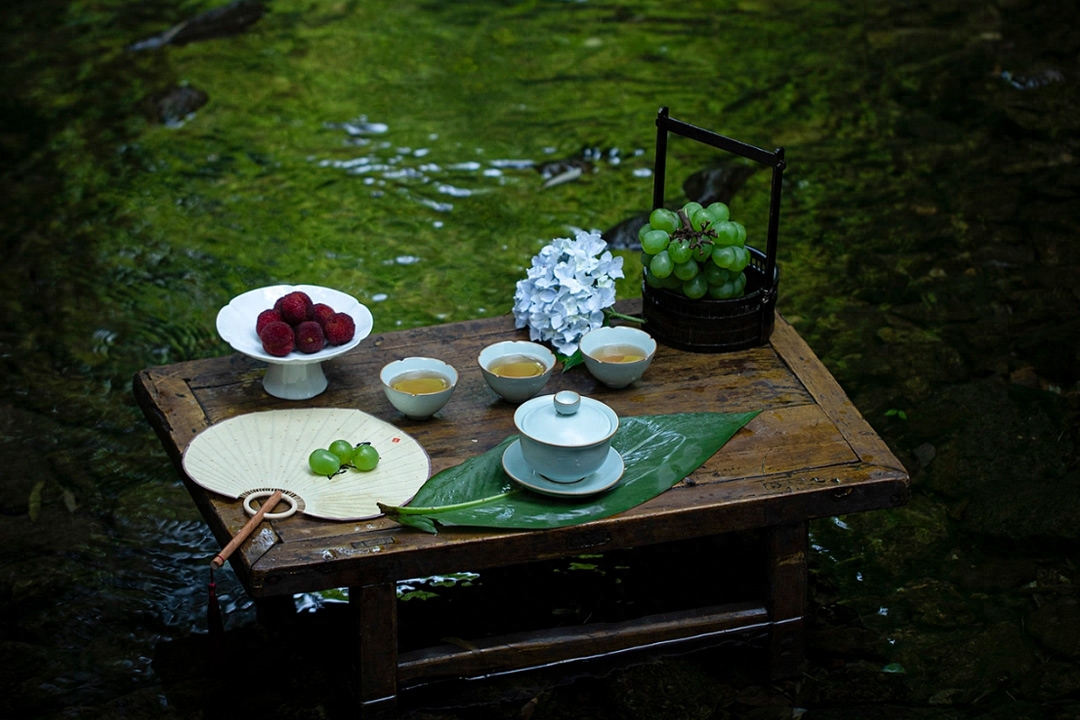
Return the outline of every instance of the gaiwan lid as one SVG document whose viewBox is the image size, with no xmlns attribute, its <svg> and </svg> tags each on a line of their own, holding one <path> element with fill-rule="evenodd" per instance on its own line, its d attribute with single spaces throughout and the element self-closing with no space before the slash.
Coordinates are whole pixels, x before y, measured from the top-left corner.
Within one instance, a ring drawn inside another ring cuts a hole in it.
<svg viewBox="0 0 1080 720">
<path fill-rule="evenodd" d="M 535 441 L 563 447 L 583 447 L 593 445 L 610 438 L 619 427 L 619 419 L 615 412 L 604 403 L 587 397 L 583 397 L 571 390 L 564 390 L 552 395 L 546 395 L 533 398 L 518 407 L 514 415 L 514 422 L 520 432 Z"/>
</svg>

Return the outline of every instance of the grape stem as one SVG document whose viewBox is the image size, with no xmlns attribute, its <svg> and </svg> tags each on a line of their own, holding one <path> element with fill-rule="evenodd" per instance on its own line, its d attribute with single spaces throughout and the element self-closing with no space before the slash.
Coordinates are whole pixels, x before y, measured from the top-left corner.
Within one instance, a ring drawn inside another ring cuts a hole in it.
<svg viewBox="0 0 1080 720">
<path fill-rule="evenodd" d="M 684 239 L 688 241 L 691 248 L 698 248 L 706 243 L 714 244 L 713 238 L 719 237 L 716 230 L 711 227 L 711 222 L 704 225 L 700 231 L 693 229 L 691 222 L 685 212 L 681 208 L 676 213 L 680 219 L 681 226 L 672 233 L 670 235 L 672 239 L 680 240 Z"/>
</svg>

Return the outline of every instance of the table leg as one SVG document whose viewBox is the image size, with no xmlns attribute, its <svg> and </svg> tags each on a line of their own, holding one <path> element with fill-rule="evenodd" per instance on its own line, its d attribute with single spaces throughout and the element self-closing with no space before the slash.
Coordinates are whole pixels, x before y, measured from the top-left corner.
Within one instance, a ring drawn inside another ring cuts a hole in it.
<svg viewBox="0 0 1080 720">
<path fill-rule="evenodd" d="M 398 659 L 397 634 L 397 604 L 395 582 L 349 588 L 349 602 L 357 639 L 358 696 L 361 717 L 370 718 L 393 714 L 396 708 Z"/>
<path fill-rule="evenodd" d="M 776 679 L 795 676 L 803 660 L 803 631 L 807 600 L 808 562 L 808 522 L 804 521 L 767 528 L 767 544 L 769 589 L 768 606 L 771 623 L 770 644 L 770 675 Z"/>
</svg>

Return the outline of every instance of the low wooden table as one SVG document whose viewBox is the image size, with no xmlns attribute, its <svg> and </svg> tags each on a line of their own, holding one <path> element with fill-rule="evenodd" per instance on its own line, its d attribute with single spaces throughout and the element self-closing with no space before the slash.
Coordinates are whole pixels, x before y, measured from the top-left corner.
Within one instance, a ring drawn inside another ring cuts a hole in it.
<svg viewBox="0 0 1080 720">
<path fill-rule="evenodd" d="M 909 498 L 909 475 L 794 329 L 779 316 L 769 346 L 725 354 L 687 353 L 661 345 L 646 376 L 627 389 L 611 391 L 593 380 L 584 367 L 554 374 L 544 393 L 569 388 L 607 403 L 621 416 L 694 411 L 763 411 L 686 481 L 650 501 L 617 516 L 572 527 L 542 531 L 502 531 L 453 528 L 432 536 L 381 517 L 361 522 L 328 522 L 297 516 L 264 523 L 229 561 L 247 591 L 257 601 L 346 586 L 356 625 L 357 692 L 363 710 L 393 707 L 399 690 L 432 678 L 481 675 L 643 647 L 714 638 L 753 627 L 766 632 L 774 676 L 792 674 L 801 661 L 808 564 L 809 520 L 901 505 Z M 416 439 L 430 454 L 433 474 L 491 448 L 514 432 L 513 406 L 498 399 L 483 381 L 475 359 L 483 346 L 499 340 L 527 338 L 507 316 L 372 335 L 351 352 L 323 364 L 330 388 L 310 401 L 284 401 L 267 395 L 261 385 L 264 365 L 239 354 L 142 370 L 133 381 L 136 398 L 182 476 L 181 455 L 194 436 L 209 425 L 243 413 L 279 408 L 339 407 L 360 409 L 396 425 Z M 500 638 L 470 638 L 468 648 L 450 644 L 399 654 L 396 583 L 404 579 L 498 567 L 744 531 L 764 534 L 767 587 L 754 601 L 649 616 L 632 621 L 533 632 Z M 430 421 L 413 422 L 396 411 L 384 397 L 378 378 L 380 367 L 393 360 L 418 355 L 442 358 L 459 369 L 459 385 L 447 406 Z M 184 476 L 193 499 L 222 546 L 247 522 L 241 503 L 204 490 Z M 626 301 L 618 309 L 632 313 L 640 309 L 640 301 Z"/>
</svg>

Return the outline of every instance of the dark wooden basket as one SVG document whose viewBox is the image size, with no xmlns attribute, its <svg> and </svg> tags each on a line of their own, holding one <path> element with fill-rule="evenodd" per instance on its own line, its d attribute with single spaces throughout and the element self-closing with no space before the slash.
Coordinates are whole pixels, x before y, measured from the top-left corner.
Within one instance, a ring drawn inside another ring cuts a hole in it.
<svg viewBox="0 0 1080 720">
<path fill-rule="evenodd" d="M 746 269 L 747 283 L 743 296 L 726 300 L 704 299 L 695 300 L 667 290 L 653 288 L 644 283 L 642 293 L 645 329 L 659 341 L 680 349 L 701 352 L 726 352 L 759 346 L 767 343 L 773 330 L 779 278 L 776 256 L 782 176 L 785 166 L 783 147 L 772 153 L 669 117 L 667 106 L 659 110 L 656 122 L 658 128 L 655 163 L 653 209 L 663 207 L 668 132 L 672 132 L 773 168 L 766 252 L 748 246 L 752 260 Z"/>
</svg>

